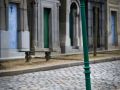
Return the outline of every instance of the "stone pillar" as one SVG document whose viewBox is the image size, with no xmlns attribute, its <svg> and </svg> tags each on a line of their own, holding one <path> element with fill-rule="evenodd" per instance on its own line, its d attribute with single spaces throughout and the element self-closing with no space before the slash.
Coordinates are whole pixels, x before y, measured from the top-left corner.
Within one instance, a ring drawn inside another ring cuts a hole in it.
<svg viewBox="0 0 120 90">
<path fill-rule="evenodd" d="M 74 8 L 72 15 L 73 13 L 73 47 L 76 47 L 77 45 L 77 33 L 78 35 L 77 30 L 76 23 L 77 25 L 76 18 L 76 10 Z"/>
<path fill-rule="evenodd" d="M 18 47 L 19 51 L 26 51 L 24 52 L 29 51 L 30 51 L 30 35 L 28 27 L 28 22 L 27 9 L 27 4 L 26 0 L 22 0 L 20 4 L 20 27 L 18 26 L 20 29 L 18 33 L 18 43 L 19 41 L 18 45 L 20 45 Z"/>
<path fill-rule="evenodd" d="M 76 40 L 77 38 L 76 42 L 76 46 L 79 47 L 80 47 L 80 34 L 79 31 L 80 30 L 79 26 L 80 28 L 79 19 L 80 21 L 79 16 L 78 14 L 76 17 Z"/>
<path fill-rule="evenodd" d="M 38 20 L 40 20 L 40 18 L 38 18 L 38 3 L 39 5 L 38 1 L 35 1 L 35 4 L 33 6 L 33 16 L 30 18 L 33 18 L 33 24 L 32 22 L 33 26 L 32 33 L 33 31 L 32 35 L 33 33 L 33 40 L 34 48 L 37 49 L 38 47 Z"/>
<path fill-rule="evenodd" d="M 0 0 L 0 59 L 3 58 L 3 57 L 8 55 L 8 50 L 7 52 L 8 46 L 8 37 L 7 24 L 7 15 L 8 17 L 7 13 L 8 15 L 7 10 L 7 2 L 6 4 L 5 0 Z"/>
<path fill-rule="evenodd" d="M 70 47 L 70 31 L 69 24 L 70 26 L 69 22 L 69 18 L 70 10 L 68 9 L 69 7 L 67 5 L 66 9 L 67 7 L 66 16 L 66 32 L 65 45 L 66 47 Z"/>
<path fill-rule="evenodd" d="M 7 14 L 6 9 L 6 2 L 5 4 L 4 0 L 0 0 L 0 14 L 1 12 L 0 17 L 0 30 L 6 30 L 6 25 L 7 23 L 6 20 L 7 22 L 6 17 L 7 17 L 6 12 Z"/>
</svg>

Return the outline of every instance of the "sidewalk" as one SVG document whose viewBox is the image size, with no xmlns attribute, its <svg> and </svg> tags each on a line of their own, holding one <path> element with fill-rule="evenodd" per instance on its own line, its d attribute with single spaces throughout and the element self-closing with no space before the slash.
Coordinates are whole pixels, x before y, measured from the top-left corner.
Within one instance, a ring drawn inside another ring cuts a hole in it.
<svg viewBox="0 0 120 90">
<path fill-rule="evenodd" d="M 83 65 L 83 55 L 81 54 L 74 54 L 70 55 L 62 55 L 52 56 L 52 59 L 51 57 L 50 61 L 45 62 L 47 61 L 43 58 L 37 57 L 38 58 L 33 58 L 30 62 L 26 63 L 24 59 L 20 60 L 13 61 L 1 62 L 0 65 L 0 76 L 5 76 L 16 75 L 26 73 L 39 71 L 43 71 L 55 69 L 69 67 L 74 66 Z M 99 52 L 96 57 L 93 57 L 93 54 L 89 54 L 90 59 L 89 59 L 91 64 L 96 63 L 105 62 L 117 60 L 120 60 L 120 51 L 114 51 L 110 52 Z"/>
</svg>

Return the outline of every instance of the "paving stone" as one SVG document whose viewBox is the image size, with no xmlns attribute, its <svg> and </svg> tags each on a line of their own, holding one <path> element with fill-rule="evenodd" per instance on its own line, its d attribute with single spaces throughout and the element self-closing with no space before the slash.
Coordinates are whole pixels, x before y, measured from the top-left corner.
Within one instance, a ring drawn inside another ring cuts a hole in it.
<svg viewBox="0 0 120 90">
<path fill-rule="evenodd" d="M 0 77 L 0 90 L 85 90 L 85 82 L 84 71 L 83 66 L 76 66 L 72 67 L 53 70 L 47 71 L 43 71 L 31 73 L 24 74 L 13 76 Z M 120 90 L 120 61 L 115 61 L 111 62 L 107 62 L 103 63 L 91 64 L 91 76 L 92 90 Z"/>
</svg>

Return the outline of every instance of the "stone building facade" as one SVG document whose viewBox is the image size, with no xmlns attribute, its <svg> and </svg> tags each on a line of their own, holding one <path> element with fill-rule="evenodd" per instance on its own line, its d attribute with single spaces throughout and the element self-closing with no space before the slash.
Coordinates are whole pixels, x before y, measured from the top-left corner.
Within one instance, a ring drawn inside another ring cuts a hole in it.
<svg viewBox="0 0 120 90">
<path fill-rule="evenodd" d="M 0 58 L 1 60 L 8 59 L 24 58 L 25 56 L 25 52 L 32 51 L 36 52 L 55 51 L 60 51 L 59 34 L 59 10 L 60 2 L 57 0 L 0 0 L 0 42 Z"/>
<path fill-rule="evenodd" d="M 61 49 L 63 53 L 68 53 L 73 52 L 71 53 L 81 52 L 83 47 L 82 46 L 82 29 L 81 25 L 80 4 L 80 0 L 60 0 L 61 4 L 60 9 L 60 41 Z M 106 24 L 107 19 L 105 17 L 106 13 L 106 0 L 86 0 L 86 18 L 88 22 L 87 22 L 88 40 L 89 51 L 93 50 L 94 41 L 95 37 L 95 31 L 96 29 L 97 40 L 96 38 L 97 44 L 97 50 L 102 50 L 106 49 L 106 34 L 105 36 L 106 30 Z M 95 11 L 96 10 L 98 11 Z M 95 13 L 96 12 L 98 13 Z"/>
<path fill-rule="evenodd" d="M 29 45 L 29 31 L 28 27 L 27 12 L 27 4 L 26 0 L 0 0 L 0 59 L 5 59 L 20 58 L 24 56 L 24 53 L 18 51 L 28 51 L 30 50 Z"/>
<path fill-rule="evenodd" d="M 106 20 L 108 19 L 105 18 L 106 12 L 106 0 L 88 0 L 87 5 L 87 10 L 86 8 L 87 12 L 87 17 L 88 23 L 87 21 L 88 35 L 88 43 L 90 52 L 92 49 L 93 51 L 94 44 L 96 40 L 96 46 L 97 50 L 104 50 L 106 47 L 106 38 L 105 40 L 106 36 L 105 34 L 106 32 L 106 22 L 107 24 Z"/>
<path fill-rule="evenodd" d="M 108 33 L 107 32 L 108 38 L 108 50 L 119 49 L 120 47 L 120 0 L 107 0 L 107 23 L 108 21 L 107 26 L 107 31 Z"/>
<path fill-rule="evenodd" d="M 39 54 L 39 55 L 44 52 L 49 52 L 60 51 L 61 49 L 61 53 L 73 53 L 82 52 L 82 32 L 81 19 L 80 0 L 0 0 L 0 59 L 24 58 L 25 54 L 24 52 L 29 51 L 33 51 L 35 55 Z M 118 0 L 86 0 L 86 6 L 87 4 L 86 11 L 87 27 L 88 37 L 88 41 L 89 51 L 93 50 L 94 40 L 95 39 L 97 40 L 97 50 L 103 50 L 107 49 L 108 50 L 119 49 L 120 47 L 120 1 Z M 95 38 L 95 33 L 97 35 Z"/>
<path fill-rule="evenodd" d="M 29 20 L 28 18 L 30 33 L 31 31 L 31 46 L 30 44 L 31 48 L 31 51 L 35 51 L 37 53 L 35 54 L 42 52 L 49 51 L 47 52 L 52 51 L 50 52 L 54 51 L 58 51 L 60 50 L 59 35 L 59 8 L 60 2 L 57 0 L 29 0 L 27 1 L 28 5 L 28 14 Z"/>
<path fill-rule="evenodd" d="M 71 53 L 78 52 L 82 51 L 82 35 L 81 24 L 80 5 L 80 0 L 60 0 L 61 4 L 60 9 L 60 32 L 59 30 L 60 34 L 60 44 L 62 53 Z"/>
</svg>

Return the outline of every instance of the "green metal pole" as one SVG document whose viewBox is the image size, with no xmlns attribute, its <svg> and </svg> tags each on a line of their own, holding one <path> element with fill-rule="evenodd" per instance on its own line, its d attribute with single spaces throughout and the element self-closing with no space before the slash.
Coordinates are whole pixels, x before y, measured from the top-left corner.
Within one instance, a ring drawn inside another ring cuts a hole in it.
<svg viewBox="0 0 120 90">
<path fill-rule="evenodd" d="M 86 20 L 85 7 L 85 0 L 80 0 L 81 4 L 80 6 L 81 10 L 80 8 L 81 12 L 82 26 L 82 31 L 83 39 L 83 43 L 84 57 L 84 63 L 85 75 L 86 89 L 87 90 L 91 90 L 91 86 L 90 73 L 89 59 L 88 52 L 88 46 L 87 37 L 87 33 L 86 29 L 87 31 L 86 24 Z"/>
</svg>

